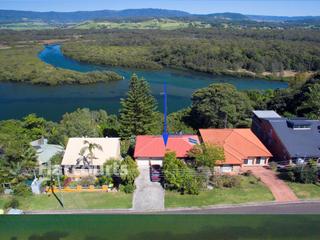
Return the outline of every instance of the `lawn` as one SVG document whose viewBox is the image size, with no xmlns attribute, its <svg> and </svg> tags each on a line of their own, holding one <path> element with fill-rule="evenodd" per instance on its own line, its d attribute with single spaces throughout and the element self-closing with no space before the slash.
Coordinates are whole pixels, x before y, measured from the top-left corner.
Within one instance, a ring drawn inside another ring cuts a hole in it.
<svg viewBox="0 0 320 240">
<path fill-rule="evenodd" d="M 1 196 L 0 199 L 0 209 L 3 209 L 6 202 L 8 201 L 9 197 L 7 196 Z"/>
<path fill-rule="evenodd" d="M 127 194 L 118 192 L 116 193 L 109 193 L 65 193 L 61 196 L 58 192 L 58 196 L 62 199 L 64 203 L 65 209 L 100 209 L 123 208 L 132 208 L 132 194 Z M 24 210 L 48 210 L 61 209 L 59 204 L 52 194 L 51 196 L 45 195 L 34 195 L 29 197 L 23 198 L 19 198 L 20 208 Z M 2 196 L 0 199 L 0 208 L 6 200 Z"/>
<path fill-rule="evenodd" d="M 320 185 L 312 184 L 303 184 L 299 183 L 287 182 L 287 183 L 289 186 L 294 192 L 299 199 L 320 199 Z"/>
<path fill-rule="evenodd" d="M 250 177 L 241 176 L 241 186 L 239 187 L 208 190 L 200 193 L 199 195 L 182 195 L 178 193 L 174 192 L 166 191 L 165 202 L 165 206 L 170 208 L 179 207 L 204 206 L 219 204 L 233 204 L 250 202 L 254 202 L 271 201 L 275 199 L 267 187 L 262 183 L 257 181 L 254 177 L 250 176 Z"/>
</svg>

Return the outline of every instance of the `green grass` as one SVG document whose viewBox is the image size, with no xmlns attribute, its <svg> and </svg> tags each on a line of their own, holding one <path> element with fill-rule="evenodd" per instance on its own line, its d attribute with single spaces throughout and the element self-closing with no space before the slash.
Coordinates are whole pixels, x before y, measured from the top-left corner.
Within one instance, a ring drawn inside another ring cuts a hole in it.
<svg viewBox="0 0 320 240">
<path fill-rule="evenodd" d="M 174 192 L 166 191 L 165 202 L 165 206 L 170 208 L 177 207 L 205 206 L 219 204 L 233 204 L 251 202 L 255 202 L 270 201 L 274 200 L 273 196 L 266 186 L 262 183 L 257 181 L 252 177 L 247 177 L 241 176 L 241 186 L 239 187 L 208 190 L 200 193 L 199 195 L 182 195 L 178 193 Z M 250 181 L 255 182 L 253 185 Z"/>
<path fill-rule="evenodd" d="M 127 194 L 119 192 L 115 193 L 109 192 L 111 193 L 64 193 L 62 198 L 66 209 L 101 209 L 124 208 L 131 208 L 132 204 L 132 194 Z M 24 210 L 47 210 L 62 209 L 57 201 L 52 194 L 51 196 L 45 195 L 34 195 L 24 198 L 19 198 L 20 208 Z M 0 197 L 0 206 L 6 202 L 9 198 Z M 56 194 L 61 197 L 60 193 Z"/>
<path fill-rule="evenodd" d="M 5 204 L 9 199 L 9 197 L 7 196 L 1 196 L 0 199 L 0 209 L 3 209 Z"/>
<path fill-rule="evenodd" d="M 287 183 L 289 186 L 294 192 L 299 199 L 320 199 L 320 185 L 312 184 L 305 184 L 288 182 Z"/>
<path fill-rule="evenodd" d="M 198 21 L 187 22 L 168 19 L 152 19 L 150 20 L 138 22 L 123 22 L 117 23 L 119 22 L 99 21 L 89 21 L 81 23 L 71 28 L 80 29 L 153 29 L 170 30 L 181 29 L 190 27 L 201 28 L 209 28 L 210 26 L 209 24 L 205 24 Z"/>
<path fill-rule="evenodd" d="M 12 23 L 4 24 L 0 24 L 0 29 L 21 30 L 38 30 L 51 29 L 55 28 L 54 26 L 47 24 L 43 22 L 19 22 L 17 23 Z"/>
</svg>

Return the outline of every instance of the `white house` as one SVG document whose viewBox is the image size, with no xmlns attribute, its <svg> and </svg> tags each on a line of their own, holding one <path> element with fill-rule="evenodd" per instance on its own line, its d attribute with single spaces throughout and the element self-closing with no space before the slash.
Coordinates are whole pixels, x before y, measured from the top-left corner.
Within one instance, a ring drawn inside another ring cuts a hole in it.
<svg viewBox="0 0 320 240">
<path fill-rule="evenodd" d="M 98 175 L 103 166 L 105 162 L 111 159 L 121 159 L 120 148 L 120 138 L 69 138 L 69 139 L 61 165 L 63 173 L 67 176 L 77 178 L 90 175 Z M 90 154 L 89 145 L 94 146 L 91 152 Z"/>
</svg>

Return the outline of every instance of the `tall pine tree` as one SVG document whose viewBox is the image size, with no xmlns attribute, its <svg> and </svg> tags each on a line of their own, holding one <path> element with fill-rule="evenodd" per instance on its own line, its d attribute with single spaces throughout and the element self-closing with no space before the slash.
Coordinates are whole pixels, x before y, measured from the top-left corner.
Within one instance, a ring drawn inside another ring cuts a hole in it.
<svg viewBox="0 0 320 240">
<path fill-rule="evenodd" d="M 156 123 L 155 114 L 157 107 L 156 101 L 152 95 L 148 83 L 142 78 L 139 79 L 135 73 L 131 78 L 129 90 L 125 99 L 121 99 L 120 120 L 120 133 L 121 137 L 126 138 L 135 135 L 146 134 L 150 133 L 152 129 Z"/>
</svg>

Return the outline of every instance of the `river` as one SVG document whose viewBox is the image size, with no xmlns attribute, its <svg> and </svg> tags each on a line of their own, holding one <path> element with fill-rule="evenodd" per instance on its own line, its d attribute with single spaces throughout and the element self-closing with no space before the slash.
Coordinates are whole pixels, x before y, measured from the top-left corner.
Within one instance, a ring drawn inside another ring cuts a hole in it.
<svg viewBox="0 0 320 240">
<path fill-rule="evenodd" d="M 162 109 L 161 95 L 164 80 L 167 82 L 168 102 L 168 112 L 174 112 L 191 104 L 190 98 L 192 93 L 197 89 L 205 87 L 212 83 L 229 83 L 234 85 L 239 89 L 267 89 L 286 88 L 288 83 L 275 81 L 270 81 L 259 79 L 243 78 L 213 75 L 191 71 L 186 71 L 169 69 L 157 70 L 138 70 L 115 67 L 98 66 L 96 65 L 78 62 L 63 55 L 61 51 L 60 45 L 50 45 L 45 47 L 39 54 L 39 58 L 43 61 L 56 67 L 68 69 L 83 72 L 102 70 L 109 70 L 114 71 L 125 77 L 125 80 L 112 82 L 106 84 L 102 83 L 87 85 L 69 85 L 53 86 L 31 85 L 20 83 L 0 83 L 0 119 L 20 118 L 30 113 L 35 113 L 38 115 L 54 121 L 59 120 L 64 113 L 73 111 L 78 108 L 87 107 L 91 109 L 103 109 L 110 113 L 118 113 L 120 98 L 124 97 L 128 89 L 128 84 L 130 77 L 134 72 L 143 77 L 149 82 L 152 92 L 158 101 L 160 110 Z"/>
</svg>

